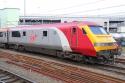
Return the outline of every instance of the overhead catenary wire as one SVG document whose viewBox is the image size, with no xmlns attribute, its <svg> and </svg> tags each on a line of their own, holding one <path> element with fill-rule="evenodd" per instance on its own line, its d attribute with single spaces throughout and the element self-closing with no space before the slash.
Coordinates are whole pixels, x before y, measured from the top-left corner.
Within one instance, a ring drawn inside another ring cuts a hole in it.
<svg viewBox="0 0 125 83">
<path fill-rule="evenodd" d="M 121 16 L 125 16 L 125 11 L 121 11 L 123 12 L 119 11 L 121 12 L 116 11 L 114 12 L 113 12 L 102 14 L 97 14 L 96 16 L 100 17 L 101 15 L 101 17 L 108 16 L 112 16 L 115 17 L 113 16 L 117 17 Z M 95 15 L 94 14 L 94 16 L 95 16 Z"/>
<path fill-rule="evenodd" d="M 93 12 L 94 11 L 107 9 L 119 7 L 125 6 L 125 4 L 121 4 L 119 5 L 109 6 L 107 7 L 99 8 L 87 10 L 82 11 L 84 10 L 81 11 L 73 12 L 61 14 L 62 15 L 67 15 L 79 13 L 83 13 L 86 12 L 84 13 L 89 12 Z"/>
<path fill-rule="evenodd" d="M 55 11 L 59 11 L 63 10 L 70 9 L 83 6 L 90 5 L 96 3 L 98 3 L 106 0 L 96 0 L 96 1 L 85 3 L 75 5 L 67 7 L 55 9 L 46 11 L 47 13 Z"/>
<path fill-rule="evenodd" d="M 112 13 L 102 14 L 100 15 L 114 15 L 125 14 L 125 12 L 116 12 Z"/>
</svg>

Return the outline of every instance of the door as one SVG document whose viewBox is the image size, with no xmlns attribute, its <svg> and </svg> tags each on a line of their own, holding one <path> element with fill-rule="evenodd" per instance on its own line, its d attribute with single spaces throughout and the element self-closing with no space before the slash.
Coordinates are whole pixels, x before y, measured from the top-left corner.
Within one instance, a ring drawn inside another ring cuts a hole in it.
<svg viewBox="0 0 125 83">
<path fill-rule="evenodd" d="M 77 39 L 77 35 L 78 37 L 77 33 L 77 29 L 78 28 L 74 27 L 72 28 L 71 29 L 71 45 L 73 48 L 77 47 L 77 42 L 78 44 Z"/>
<path fill-rule="evenodd" d="M 49 44 L 49 30 L 45 30 L 47 29 L 43 30 L 42 31 L 42 39 L 41 43 L 42 45 L 47 47 Z"/>
</svg>

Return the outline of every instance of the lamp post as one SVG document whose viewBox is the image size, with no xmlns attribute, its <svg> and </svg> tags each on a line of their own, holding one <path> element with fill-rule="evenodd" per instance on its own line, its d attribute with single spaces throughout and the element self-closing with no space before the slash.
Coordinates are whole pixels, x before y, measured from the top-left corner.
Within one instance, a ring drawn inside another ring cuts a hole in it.
<svg viewBox="0 0 125 83">
<path fill-rule="evenodd" d="M 26 0 L 24 0 L 24 16 L 26 16 Z"/>
</svg>

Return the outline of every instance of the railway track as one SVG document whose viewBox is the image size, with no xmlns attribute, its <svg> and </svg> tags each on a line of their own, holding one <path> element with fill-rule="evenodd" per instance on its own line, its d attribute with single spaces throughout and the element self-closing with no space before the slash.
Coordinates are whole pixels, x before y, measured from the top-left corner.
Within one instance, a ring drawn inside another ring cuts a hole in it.
<svg viewBox="0 0 125 83">
<path fill-rule="evenodd" d="M 123 75 L 125 75 L 125 59 L 117 58 L 115 60 L 115 64 L 109 65 L 102 65 L 98 66 L 98 68 L 109 71 L 117 73 Z"/>
<path fill-rule="evenodd" d="M 114 60 L 118 63 L 120 63 L 125 64 L 125 59 L 120 58 L 116 58 L 116 60 Z"/>
<path fill-rule="evenodd" d="M 119 63 L 116 64 L 112 65 L 114 64 L 110 65 L 97 65 L 96 68 L 107 71 L 111 72 L 121 75 L 123 75 L 124 77 L 125 73 L 125 65 L 121 64 L 117 64 Z"/>
<path fill-rule="evenodd" d="M 22 67 L 26 69 L 31 69 L 29 70 L 35 71 L 42 74 L 58 79 L 68 83 L 124 83 L 125 80 L 117 79 L 119 78 L 114 78 L 109 76 L 96 73 L 89 71 L 79 68 L 66 65 L 62 64 L 49 61 L 41 60 L 43 59 L 38 59 L 31 57 L 21 55 L 17 54 L 11 54 L 4 52 L 0 52 L 0 57 L 6 59 L 8 59 L 8 61 L 5 61 L 9 64 L 12 64 Z"/>
<path fill-rule="evenodd" d="M 11 73 L 3 70 L 1 68 L 0 70 L 0 83 L 33 83 L 31 82 L 26 80 Z"/>
</svg>

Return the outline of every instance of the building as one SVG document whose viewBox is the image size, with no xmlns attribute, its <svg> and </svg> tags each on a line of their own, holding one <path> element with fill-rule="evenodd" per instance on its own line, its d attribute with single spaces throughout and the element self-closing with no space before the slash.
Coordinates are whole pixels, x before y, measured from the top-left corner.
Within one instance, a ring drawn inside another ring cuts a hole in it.
<svg viewBox="0 0 125 83">
<path fill-rule="evenodd" d="M 13 27 L 15 27 L 19 25 L 27 25 L 42 24 L 60 23 L 70 22 L 77 21 L 90 21 L 95 22 L 100 25 L 104 27 L 108 32 L 115 33 L 121 30 L 117 27 L 123 26 L 125 23 L 125 17 L 97 17 L 99 16 L 94 17 L 90 17 L 74 16 L 67 16 L 69 17 L 63 16 L 19 16 L 19 9 L 17 8 L 3 8 L 5 9 L 0 9 L 0 28 Z"/>
<path fill-rule="evenodd" d="M 18 25 L 19 17 L 19 9 L 17 8 L 3 8 L 5 9 L 0 9 L 0 28 L 13 27 L 17 26 Z"/>
<path fill-rule="evenodd" d="M 95 22 L 104 27 L 108 32 L 115 33 L 119 31 L 118 27 L 125 25 L 125 17 L 80 17 L 76 16 L 78 17 L 72 16 L 73 17 L 68 17 L 60 16 L 62 17 L 52 16 L 20 16 L 19 25 L 26 25 L 39 24 L 43 24 L 58 23 L 70 22 L 77 21 L 90 21 Z"/>
<path fill-rule="evenodd" d="M 118 32 L 122 32 L 122 29 L 118 28 L 125 25 L 125 17 L 109 17 L 109 30 L 111 33 Z"/>
<path fill-rule="evenodd" d="M 20 16 L 19 25 L 27 25 L 40 24 L 44 24 L 59 23 L 71 22 L 76 21 L 90 21 L 98 23 L 99 25 L 104 26 L 104 27 L 108 32 L 109 28 L 109 19 L 105 18 L 91 17 L 65 17 L 61 16 L 63 17 L 49 16 Z"/>
</svg>

